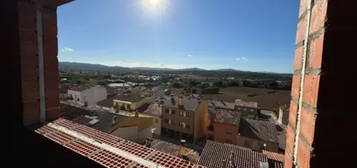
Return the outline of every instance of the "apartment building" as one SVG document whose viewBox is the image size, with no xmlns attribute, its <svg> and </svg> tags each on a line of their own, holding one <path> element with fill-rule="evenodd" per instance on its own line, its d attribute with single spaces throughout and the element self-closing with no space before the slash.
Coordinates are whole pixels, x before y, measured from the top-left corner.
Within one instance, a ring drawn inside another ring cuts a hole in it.
<svg viewBox="0 0 357 168">
<path fill-rule="evenodd" d="M 236 99 L 235 102 L 235 110 L 236 108 L 238 112 L 242 113 L 242 117 L 244 117 L 252 119 L 257 119 L 259 115 L 259 111 L 258 104 L 257 102 L 252 102 L 244 101 L 240 99 Z"/>
<path fill-rule="evenodd" d="M 118 112 L 119 110 L 130 111 L 135 111 L 143 105 L 147 103 L 149 103 L 153 102 L 153 99 L 149 96 L 138 91 L 129 91 L 121 93 L 120 94 L 115 97 L 114 96 L 113 103 L 114 109 Z"/>
<path fill-rule="evenodd" d="M 86 106 L 95 106 L 97 102 L 98 102 L 107 98 L 107 93 L 106 88 L 103 87 L 98 85 L 76 85 L 78 86 L 71 87 L 67 92 L 71 100 L 75 103 L 80 104 Z"/>
<path fill-rule="evenodd" d="M 236 142 L 236 136 L 238 132 L 240 124 L 241 117 L 241 113 L 237 111 L 234 107 L 233 103 L 225 103 L 214 101 L 210 101 L 208 109 L 209 119 L 209 124 L 207 134 L 207 139 L 210 140 L 225 143 L 235 144 Z"/>
<path fill-rule="evenodd" d="M 162 99 L 163 103 L 162 118 L 162 132 L 161 132 L 163 136 L 168 136 L 173 137 L 177 139 L 184 139 L 192 142 L 196 142 L 200 139 L 205 137 L 206 135 L 208 123 L 208 105 L 207 101 L 201 99 L 197 97 L 191 96 L 176 96 L 170 95 L 172 96 L 167 96 Z"/>
</svg>

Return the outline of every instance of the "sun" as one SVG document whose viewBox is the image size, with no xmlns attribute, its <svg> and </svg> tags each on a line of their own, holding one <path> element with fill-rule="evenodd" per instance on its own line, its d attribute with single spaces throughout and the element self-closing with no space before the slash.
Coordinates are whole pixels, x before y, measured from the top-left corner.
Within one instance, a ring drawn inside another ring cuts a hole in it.
<svg viewBox="0 0 357 168">
<path fill-rule="evenodd" d="M 162 12 L 166 9 L 168 4 L 168 0 L 142 0 L 142 4 L 145 9 L 152 12 Z"/>
</svg>

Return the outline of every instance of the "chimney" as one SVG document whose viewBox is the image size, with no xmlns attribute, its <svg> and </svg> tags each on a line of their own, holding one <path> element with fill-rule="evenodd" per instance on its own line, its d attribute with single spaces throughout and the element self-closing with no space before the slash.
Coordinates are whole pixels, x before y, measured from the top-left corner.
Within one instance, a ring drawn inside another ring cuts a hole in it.
<svg viewBox="0 0 357 168">
<path fill-rule="evenodd" d="M 178 102 L 177 103 L 179 108 L 182 109 L 183 109 L 184 105 L 184 103 L 183 96 L 179 96 L 178 98 Z"/>
<path fill-rule="evenodd" d="M 182 95 L 178 97 L 178 105 L 183 105 L 183 96 Z"/>
<path fill-rule="evenodd" d="M 116 124 L 117 122 L 117 116 L 113 116 L 112 119 L 112 125 Z"/>
<path fill-rule="evenodd" d="M 184 146 L 186 142 L 186 140 L 185 139 L 181 139 L 180 141 L 179 152 L 179 157 L 180 157 L 184 158 L 185 154 Z"/>
</svg>

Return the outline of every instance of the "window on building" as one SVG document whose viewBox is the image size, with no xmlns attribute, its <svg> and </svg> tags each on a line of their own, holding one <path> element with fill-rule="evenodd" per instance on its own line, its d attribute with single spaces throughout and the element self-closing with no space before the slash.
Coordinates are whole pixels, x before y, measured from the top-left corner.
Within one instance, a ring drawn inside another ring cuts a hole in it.
<svg viewBox="0 0 357 168">
<path fill-rule="evenodd" d="M 188 128 L 188 125 L 184 122 L 179 122 L 179 127 L 184 128 Z"/>
</svg>

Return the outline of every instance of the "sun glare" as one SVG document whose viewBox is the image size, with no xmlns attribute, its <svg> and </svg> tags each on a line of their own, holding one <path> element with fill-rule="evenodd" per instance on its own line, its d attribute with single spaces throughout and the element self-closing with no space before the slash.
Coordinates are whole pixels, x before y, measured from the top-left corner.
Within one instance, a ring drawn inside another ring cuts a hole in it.
<svg viewBox="0 0 357 168">
<path fill-rule="evenodd" d="M 168 0 L 142 0 L 142 4 L 145 9 L 152 12 L 162 12 L 166 9 L 168 4 L 167 5 L 168 1 L 167 3 Z"/>
</svg>

